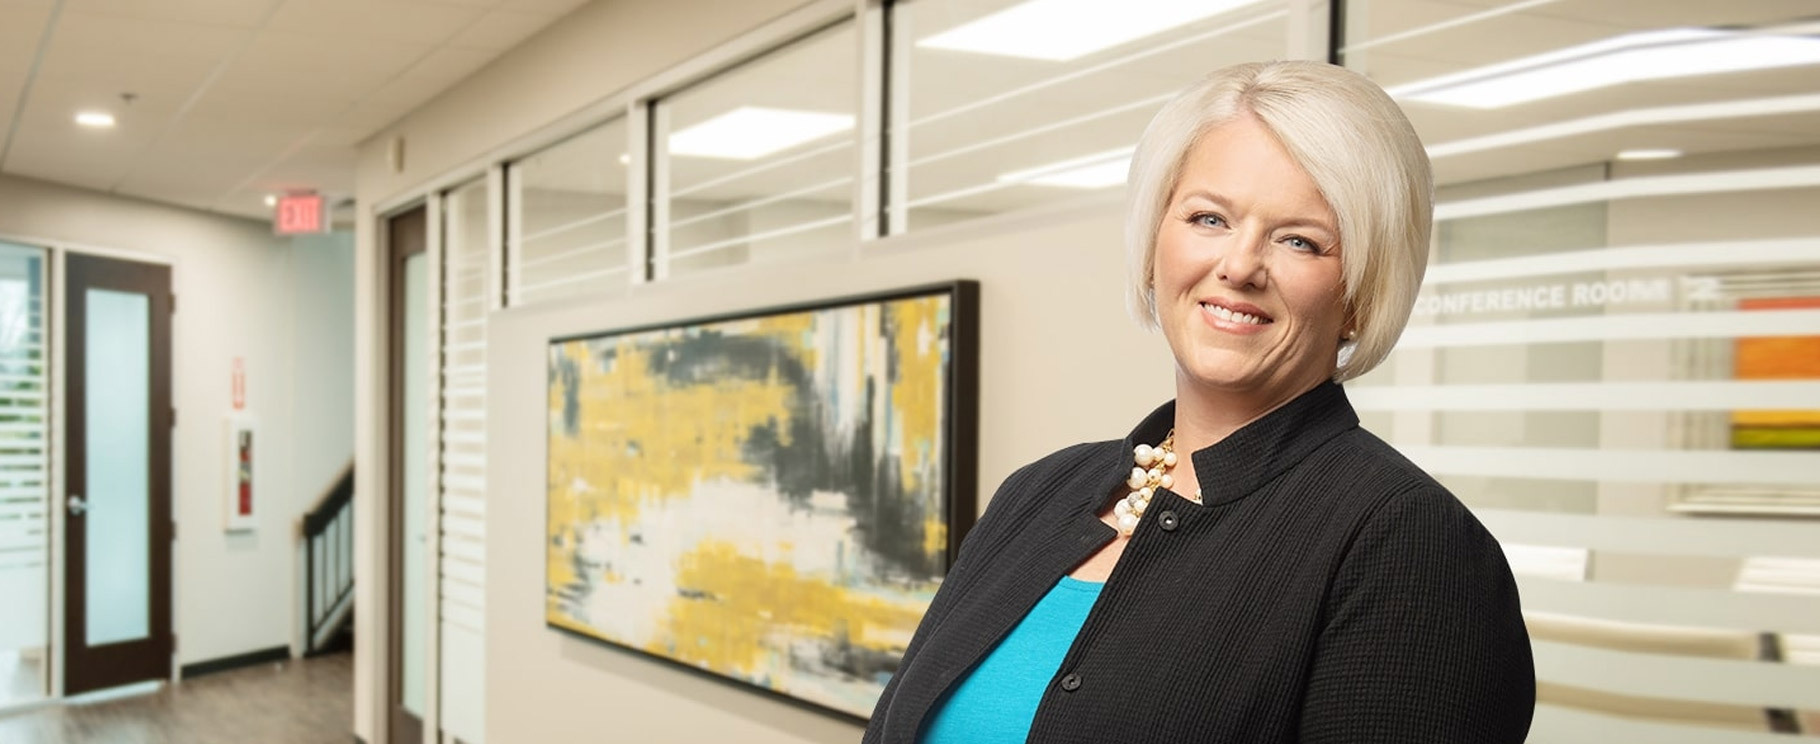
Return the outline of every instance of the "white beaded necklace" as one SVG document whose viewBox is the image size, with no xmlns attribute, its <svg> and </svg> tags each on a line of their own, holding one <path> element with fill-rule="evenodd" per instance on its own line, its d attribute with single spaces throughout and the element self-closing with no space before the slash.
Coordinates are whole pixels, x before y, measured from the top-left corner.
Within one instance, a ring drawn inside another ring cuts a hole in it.
<svg viewBox="0 0 1820 744">
<path fill-rule="evenodd" d="M 1114 510 L 1120 534 L 1130 536 L 1135 530 L 1157 488 L 1172 488 L 1174 484 L 1173 476 L 1167 471 L 1177 464 L 1178 458 L 1174 450 L 1174 431 L 1172 428 L 1163 442 L 1155 447 L 1145 444 L 1138 444 L 1134 449 L 1134 467 L 1125 483 L 1132 491 L 1116 504 Z M 1202 500 L 1201 489 L 1197 488 L 1191 500 L 1199 504 Z"/>
</svg>

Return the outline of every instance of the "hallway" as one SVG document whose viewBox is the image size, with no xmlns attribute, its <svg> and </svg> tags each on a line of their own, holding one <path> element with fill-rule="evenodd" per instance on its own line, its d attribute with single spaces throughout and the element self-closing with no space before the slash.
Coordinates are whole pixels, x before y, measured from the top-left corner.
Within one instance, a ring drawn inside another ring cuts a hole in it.
<svg viewBox="0 0 1820 744">
<path fill-rule="evenodd" d="M 352 739 L 352 653 L 339 653 L 317 658 L 251 667 L 205 676 L 146 695 L 83 705 L 56 706 L 0 717 L 0 742 L 7 744 L 237 744 L 248 742 L 267 744 L 341 744 Z"/>
</svg>

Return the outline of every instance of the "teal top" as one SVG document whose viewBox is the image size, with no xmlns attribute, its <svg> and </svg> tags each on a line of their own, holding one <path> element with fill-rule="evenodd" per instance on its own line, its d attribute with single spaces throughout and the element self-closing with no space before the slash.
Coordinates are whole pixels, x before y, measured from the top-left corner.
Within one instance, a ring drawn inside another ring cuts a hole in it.
<svg viewBox="0 0 1820 744">
<path fill-rule="evenodd" d="M 1041 700 L 1104 585 L 1064 576 L 976 668 L 959 683 L 929 717 L 921 736 L 921 744 L 1009 744 L 1025 742 Z"/>
</svg>

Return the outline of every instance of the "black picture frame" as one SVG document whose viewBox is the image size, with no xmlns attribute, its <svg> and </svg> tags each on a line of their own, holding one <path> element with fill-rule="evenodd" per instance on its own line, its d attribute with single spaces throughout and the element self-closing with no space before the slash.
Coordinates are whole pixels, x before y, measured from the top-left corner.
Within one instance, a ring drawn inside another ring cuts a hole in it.
<svg viewBox="0 0 1820 744">
<path fill-rule="evenodd" d="M 560 380 L 557 368 L 558 350 L 571 345 L 695 329 L 737 322 L 799 315 L 935 297 L 947 298 L 948 320 L 946 327 L 947 360 L 942 371 L 940 488 L 946 542 L 939 574 L 944 578 L 956 560 L 960 544 L 975 521 L 977 510 L 977 481 L 979 326 L 979 283 L 970 279 L 865 293 L 679 320 L 549 338 L 545 401 L 553 407 Z M 591 630 L 556 620 L 562 588 L 551 582 L 552 553 L 560 549 L 557 525 L 552 522 L 553 477 L 556 467 L 553 443 L 559 434 L 558 415 L 553 412 L 546 428 L 544 500 L 545 520 L 545 625 L 561 634 L 646 658 L 686 673 L 754 692 L 791 705 L 849 721 L 864 723 L 872 705 L 842 707 L 689 662 L 683 658 L 639 647 Z M 925 601 L 916 613 L 918 619 L 927 606 Z M 884 681 L 875 684 L 882 692 Z"/>
</svg>

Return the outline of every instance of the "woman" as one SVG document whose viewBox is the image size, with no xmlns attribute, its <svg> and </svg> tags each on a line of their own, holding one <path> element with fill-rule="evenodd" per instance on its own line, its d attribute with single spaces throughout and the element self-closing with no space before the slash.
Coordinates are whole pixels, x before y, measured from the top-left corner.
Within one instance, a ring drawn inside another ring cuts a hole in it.
<svg viewBox="0 0 1820 744">
<path fill-rule="evenodd" d="M 1359 425 L 1338 382 L 1364 374 L 1385 357 L 1406 324 L 1425 266 L 1432 215 L 1430 164 L 1410 124 L 1385 93 L 1360 75 L 1321 63 L 1243 64 L 1216 72 L 1164 107 L 1143 135 L 1131 167 L 1126 238 L 1138 318 L 1163 332 L 1176 360 L 1176 399 L 1143 419 L 1125 440 L 1074 445 L 1008 477 L 964 545 L 872 716 L 864 741 L 891 744 L 970 742 L 1372 742 L 1458 744 L 1523 741 L 1536 692 L 1531 655 L 1514 581 L 1498 544 L 1452 494 Z"/>
</svg>

